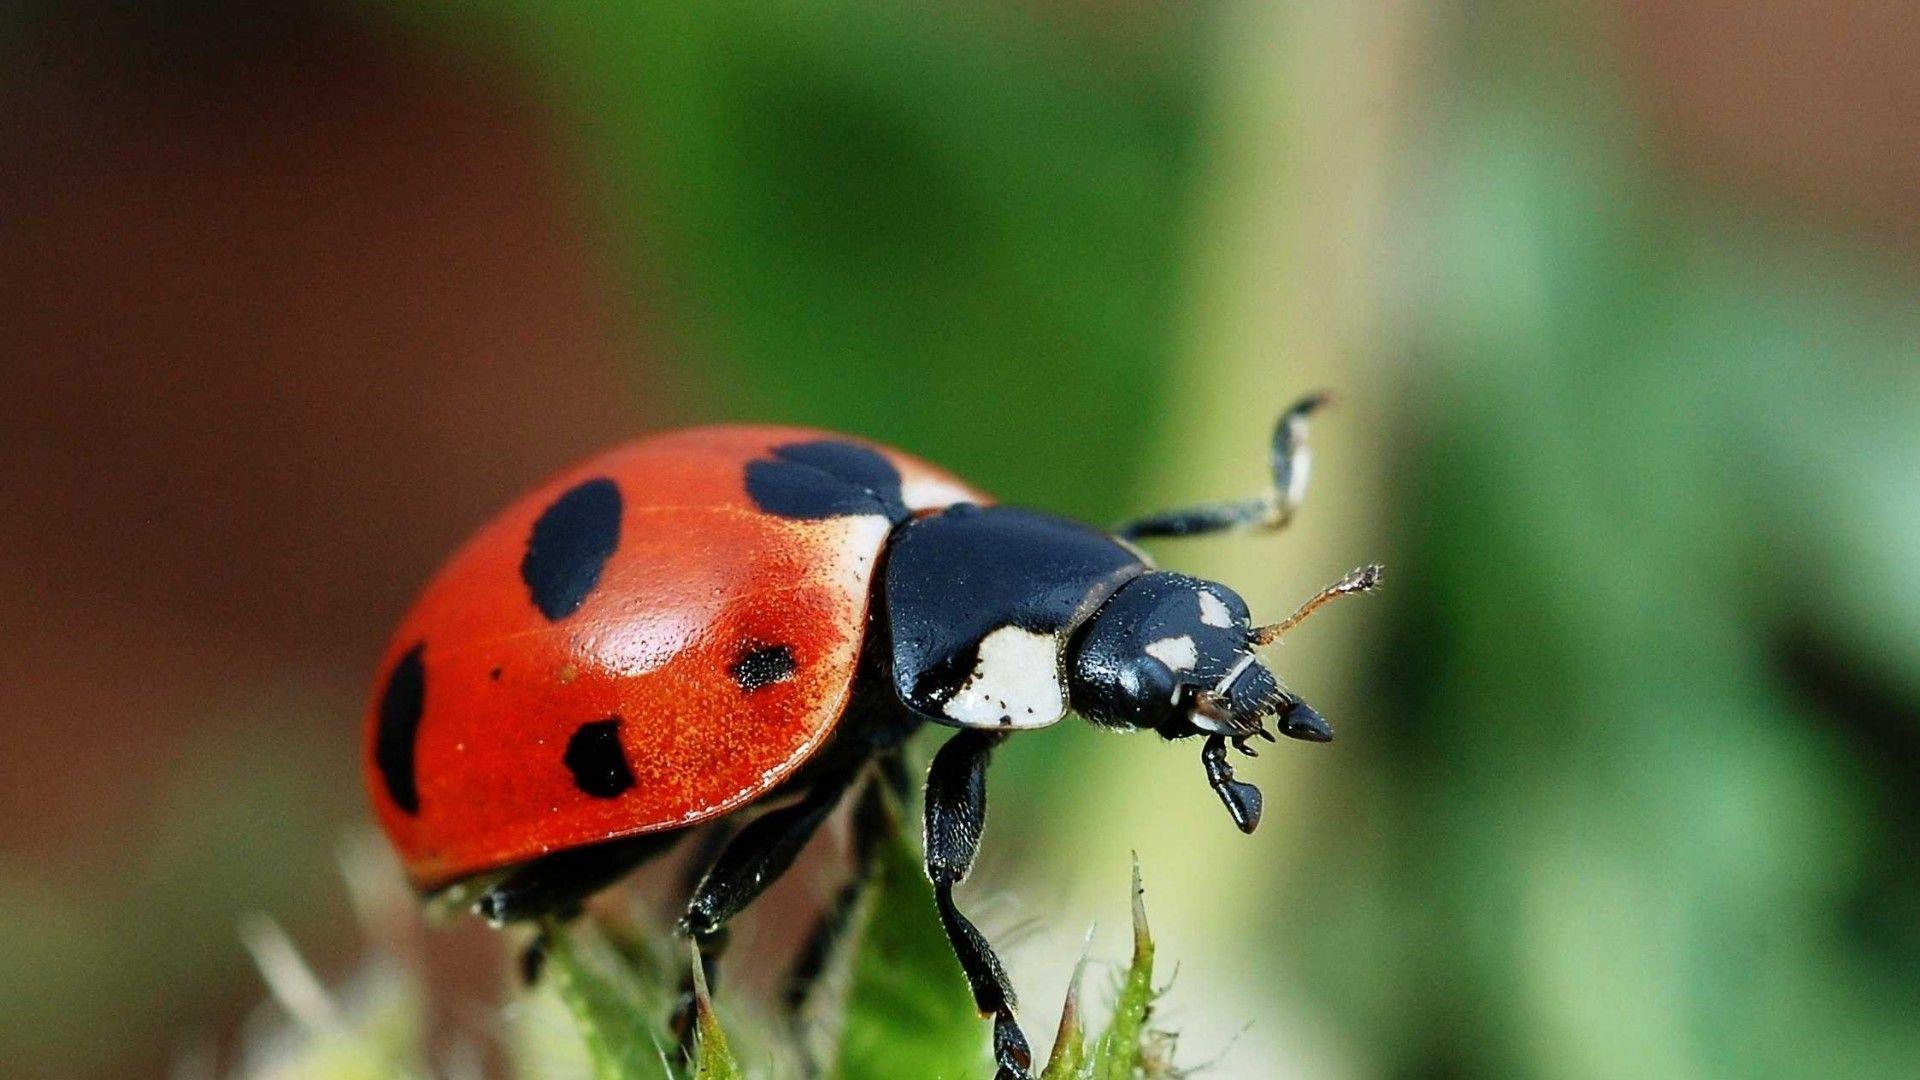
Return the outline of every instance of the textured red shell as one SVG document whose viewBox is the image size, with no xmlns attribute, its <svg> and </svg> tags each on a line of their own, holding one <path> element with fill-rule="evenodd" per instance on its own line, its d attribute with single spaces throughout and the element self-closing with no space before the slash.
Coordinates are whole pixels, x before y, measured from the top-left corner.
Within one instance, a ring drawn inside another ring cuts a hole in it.
<svg viewBox="0 0 1920 1080">
<path fill-rule="evenodd" d="M 940 470 L 891 449 L 806 429 L 738 426 L 675 431 L 613 449 L 566 471 L 508 507 L 466 543 L 429 584 L 387 647 L 365 723 L 364 771 L 376 812 L 416 885 L 426 890 L 551 852 L 706 821 L 750 802 L 799 768 L 826 740 L 850 700 L 876 566 L 893 523 L 881 512 L 844 512 L 814 517 L 769 512 L 747 491 L 749 467 L 773 463 L 780 448 L 818 444 L 888 463 L 900 476 L 900 501 L 913 513 L 985 497 Z"/>
</svg>

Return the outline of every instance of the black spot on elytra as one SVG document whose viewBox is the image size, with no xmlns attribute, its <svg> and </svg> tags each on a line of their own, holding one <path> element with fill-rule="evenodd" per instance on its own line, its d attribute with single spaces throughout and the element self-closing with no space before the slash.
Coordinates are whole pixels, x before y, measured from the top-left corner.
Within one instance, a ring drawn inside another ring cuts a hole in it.
<svg viewBox="0 0 1920 1080">
<path fill-rule="evenodd" d="M 598 583 L 605 564 L 618 545 L 623 501 L 618 488 L 610 478 L 590 479 L 568 490 L 543 512 L 533 526 L 520 569 L 534 605 L 550 620 L 561 619 L 577 610 Z"/>
<path fill-rule="evenodd" d="M 424 706 L 425 680 L 422 658 L 424 646 L 421 642 L 403 656 L 388 676 L 380 701 L 375 747 L 375 760 L 388 795 L 399 808 L 411 815 L 419 814 L 419 802 L 415 773 L 415 744 Z"/>
<path fill-rule="evenodd" d="M 563 761 L 572 774 L 576 787 L 589 796 L 605 799 L 616 797 L 634 786 L 635 780 L 618 736 L 620 720 L 618 716 L 582 724 L 569 739 Z"/>
<path fill-rule="evenodd" d="M 503 675 L 503 668 L 496 666 L 489 671 L 489 679 L 496 682 L 500 681 Z"/>
<path fill-rule="evenodd" d="M 870 448 L 847 442 L 824 440 L 776 447 L 772 459 L 757 459 L 746 465 L 745 490 L 761 510 L 789 518 L 812 520 L 847 515 L 881 514 L 898 523 L 910 516 L 902 499 L 900 474 L 885 457 Z"/>
<path fill-rule="evenodd" d="M 729 673 L 742 690 L 749 693 L 769 685 L 790 679 L 797 668 L 790 647 L 783 645 L 749 647 L 729 668 Z"/>
</svg>

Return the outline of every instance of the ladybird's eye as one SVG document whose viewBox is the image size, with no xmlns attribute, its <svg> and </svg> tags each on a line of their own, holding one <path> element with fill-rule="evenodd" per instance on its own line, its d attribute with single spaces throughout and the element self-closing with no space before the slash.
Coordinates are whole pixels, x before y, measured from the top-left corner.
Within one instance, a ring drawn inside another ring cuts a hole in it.
<svg viewBox="0 0 1920 1080">
<path fill-rule="evenodd" d="M 1126 665 L 1122 672 L 1123 689 L 1140 718 L 1145 721 L 1170 709 L 1181 688 L 1173 673 L 1165 664 L 1154 660 L 1145 660 Z"/>
</svg>

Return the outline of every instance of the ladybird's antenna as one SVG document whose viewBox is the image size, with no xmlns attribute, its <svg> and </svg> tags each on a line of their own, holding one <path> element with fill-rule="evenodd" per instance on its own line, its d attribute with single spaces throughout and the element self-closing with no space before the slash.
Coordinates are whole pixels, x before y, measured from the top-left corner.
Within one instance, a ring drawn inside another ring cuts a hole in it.
<svg viewBox="0 0 1920 1080">
<path fill-rule="evenodd" d="M 1338 597 L 1371 591 L 1379 584 L 1382 568 L 1377 564 L 1368 564 L 1350 572 L 1303 603 L 1292 615 L 1277 623 L 1255 628 L 1251 640 L 1256 647 L 1265 647 L 1276 643 L 1288 632 L 1326 604 Z"/>
</svg>

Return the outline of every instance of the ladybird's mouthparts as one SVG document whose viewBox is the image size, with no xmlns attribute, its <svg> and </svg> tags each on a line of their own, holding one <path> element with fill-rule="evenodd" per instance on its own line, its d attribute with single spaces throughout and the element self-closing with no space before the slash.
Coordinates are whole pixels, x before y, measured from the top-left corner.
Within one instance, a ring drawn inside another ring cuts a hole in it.
<svg viewBox="0 0 1920 1080">
<path fill-rule="evenodd" d="M 1256 756 L 1246 743 L 1255 736 L 1274 742 L 1274 736 L 1265 728 L 1266 717 L 1274 717 L 1280 734 L 1307 741 L 1324 742 L 1332 740 L 1334 731 L 1325 719 L 1298 697 L 1281 687 L 1270 671 L 1251 654 L 1235 665 L 1212 690 L 1197 696 L 1192 722 L 1203 731 L 1228 737 L 1243 754 Z"/>
<path fill-rule="evenodd" d="M 1228 758 L 1228 746 L 1249 758 L 1259 756 L 1250 743 L 1255 738 L 1278 741 L 1264 723 L 1267 716 L 1275 717 L 1279 733 L 1307 741 L 1327 742 L 1334 734 L 1328 722 L 1302 700 L 1280 687 L 1270 671 L 1250 655 L 1234 667 L 1213 690 L 1197 697 L 1192 723 L 1209 734 L 1201 754 L 1208 779 L 1238 828 L 1249 834 L 1257 827 L 1264 802 L 1258 788 L 1235 777 Z"/>
</svg>

